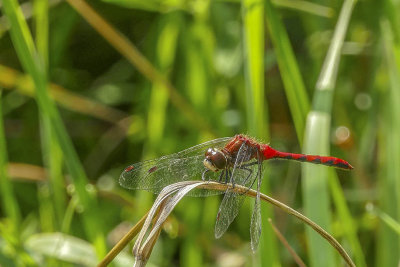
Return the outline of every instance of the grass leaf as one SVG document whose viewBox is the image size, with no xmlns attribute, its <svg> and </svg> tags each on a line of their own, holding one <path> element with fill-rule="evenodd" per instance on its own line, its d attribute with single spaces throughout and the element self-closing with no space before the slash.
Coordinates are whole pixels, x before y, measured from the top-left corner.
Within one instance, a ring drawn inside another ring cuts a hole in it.
<svg viewBox="0 0 400 267">
<path fill-rule="evenodd" d="M 331 43 L 317 82 L 313 100 L 313 110 L 308 114 L 303 152 L 307 154 L 325 155 L 329 155 L 331 113 L 331 109 L 333 101 L 333 92 L 335 85 L 341 55 L 341 51 L 355 1 L 351 0 L 346 0 L 343 4 Z M 304 164 L 302 168 L 302 174 L 303 178 L 302 189 L 305 212 L 308 216 L 329 231 L 331 226 L 330 197 L 328 189 L 328 171 L 326 167 L 309 165 Z M 311 266 L 335 266 L 335 261 L 332 249 L 328 246 L 313 232 L 307 230 L 307 237 L 309 244 L 309 254 Z"/>
</svg>

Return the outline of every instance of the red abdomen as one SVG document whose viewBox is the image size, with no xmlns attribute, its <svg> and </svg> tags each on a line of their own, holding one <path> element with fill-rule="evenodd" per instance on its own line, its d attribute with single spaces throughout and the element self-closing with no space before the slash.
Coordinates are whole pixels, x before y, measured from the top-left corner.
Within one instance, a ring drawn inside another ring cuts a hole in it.
<svg viewBox="0 0 400 267">
<path fill-rule="evenodd" d="M 334 157 L 325 156 L 311 155 L 300 154 L 281 152 L 274 149 L 267 145 L 263 145 L 262 150 L 265 161 L 266 160 L 274 158 L 279 158 L 283 159 L 294 160 L 302 162 L 308 162 L 316 164 L 320 164 L 328 166 L 332 166 L 337 168 L 349 170 L 354 169 L 347 161 Z"/>
</svg>

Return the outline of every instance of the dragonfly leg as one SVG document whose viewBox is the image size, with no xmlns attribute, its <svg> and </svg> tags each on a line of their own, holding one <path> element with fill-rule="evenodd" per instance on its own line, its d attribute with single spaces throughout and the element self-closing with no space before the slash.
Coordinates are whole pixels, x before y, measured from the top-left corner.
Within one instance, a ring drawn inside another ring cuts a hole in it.
<svg viewBox="0 0 400 267">
<path fill-rule="evenodd" d="M 262 161 L 260 160 L 258 160 L 256 161 L 245 165 L 248 165 L 244 167 L 246 167 L 257 164 L 259 165 L 257 172 L 257 176 L 256 179 L 254 179 L 252 183 L 249 187 L 250 188 L 252 188 L 256 180 L 258 180 L 258 188 L 260 187 L 261 179 L 262 165 Z M 246 182 L 247 180 L 249 178 L 246 178 Z M 257 154 L 258 156 L 258 153 Z M 259 192 L 259 189 L 258 190 Z"/>
<path fill-rule="evenodd" d="M 232 173 L 230 169 L 227 169 L 225 179 L 225 181 L 226 185 L 229 181 L 229 179 L 232 175 Z M 232 181 L 232 184 L 234 188 L 234 181 Z"/>
<path fill-rule="evenodd" d="M 249 188 L 252 188 L 256 180 L 257 180 L 259 179 L 254 179 L 252 183 Z"/>
<path fill-rule="evenodd" d="M 248 171 L 249 173 L 245 180 L 244 179 L 243 184 L 246 184 L 248 180 L 251 176 L 253 172 L 252 170 L 245 167 L 241 168 L 242 169 Z"/>
<path fill-rule="evenodd" d="M 259 163 L 257 162 L 259 161 L 253 161 L 253 162 L 245 164 L 239 167 L 242 169 L 245 168 L 252 166 Z"/>
<path fill-rule="evenodd" d="M 205 174 L 211 170 L 208 169 L 206 167 L 202 174 L 202 180 L 205 181 Z"/>
<path fill-rule="evenodd" d="M 221 174 L 220 174 L 218 182 L 221 183 L 222 181 L 223 175 L 224 177 L 225 170 L 222 170 Z"/>
<path fill-rule="evenodd" d="M 252 170 L 247 168 L 248 167 L 252 166 L 256 164 L 260 164 L 259 163 L 258 161 L 254 161 L 254 162 L 249 163 L 241 166 L 240 168 L 249 172 L 249 174 L 244 181 L 243 184 L 245 184 L 251 176 L 253 172 Z M 254 184 L 254 182 L 258 179 L 254 179 L 252 183 L 249 187 L 250 189 Z M 257 176 L 261 174 L 259 173 L 261 169 L 259 168 L 258 167 Z"/>
</svg>

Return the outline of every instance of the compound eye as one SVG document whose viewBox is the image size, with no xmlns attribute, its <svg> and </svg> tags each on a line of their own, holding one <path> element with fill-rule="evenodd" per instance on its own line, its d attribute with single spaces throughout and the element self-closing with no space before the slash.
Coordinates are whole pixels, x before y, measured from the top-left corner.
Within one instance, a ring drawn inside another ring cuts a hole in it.
<svg viewBox="0 0 400 267">
<path fill-rule="evenodd" d="M 213 148 L 209 148 L 206 152 L 205 154 L 206 158 L 212 165 L 218 169 L 223 169 L 225 168 L 227 164 L 227 160 L 223 152 L 217 149 Z"/>
<path fill-rule="evenodd" d="M 211 148 L 211 147 L 207 149 L 205 153 L 206 158 L 207 157 L 210 157 L 216 153 L 215 148 Z"/>
</svg>

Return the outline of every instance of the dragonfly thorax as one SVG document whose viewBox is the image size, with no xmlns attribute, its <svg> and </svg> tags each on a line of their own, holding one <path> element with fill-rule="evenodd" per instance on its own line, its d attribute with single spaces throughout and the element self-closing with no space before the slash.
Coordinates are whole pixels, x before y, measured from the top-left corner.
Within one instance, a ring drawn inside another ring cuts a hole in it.
<svg viewBox="0 0 400 267">
<path fill-rule="evenodd" d="M 218 149 L 214 148 L 209 148 L 205 153 L 205 158 L 203 162 L 204 166 L 208 169 L 214 172 L 216 172 L 220 170 L 225 169 L 229 162 L 229 160 L 226 154 L 222 151 Z"/>
</svg>

